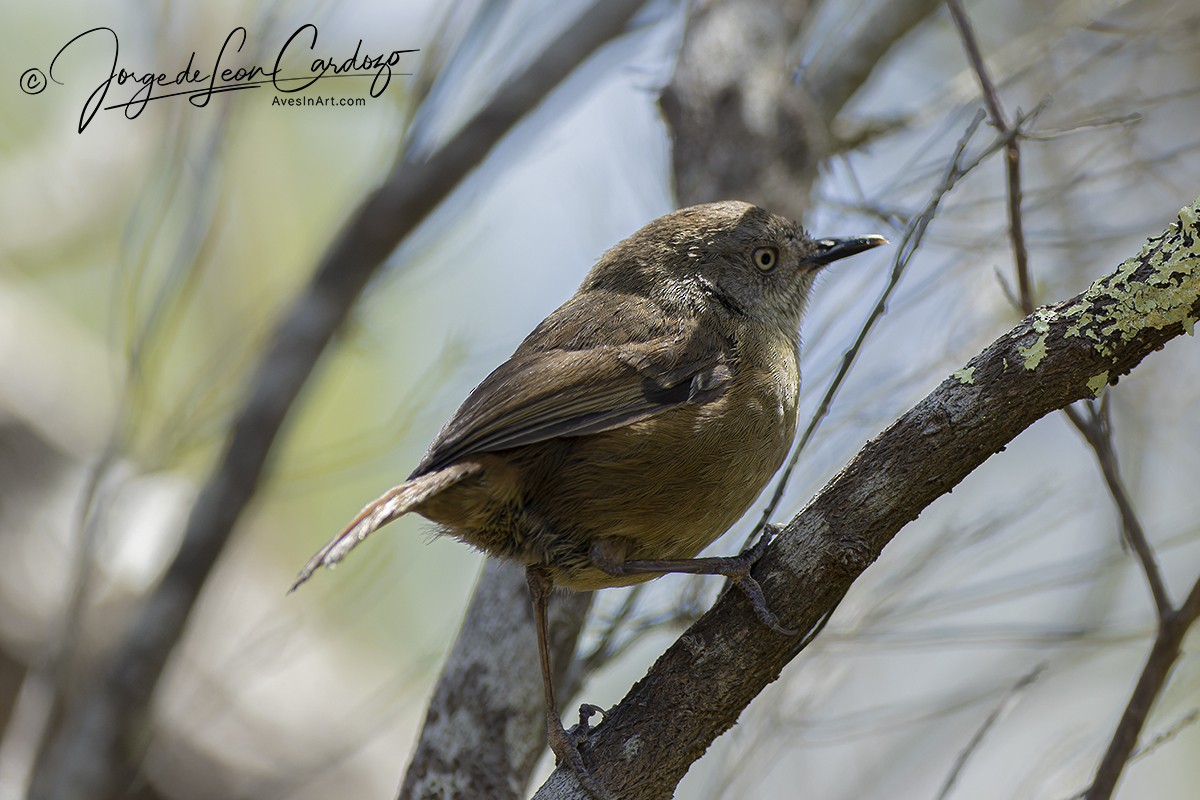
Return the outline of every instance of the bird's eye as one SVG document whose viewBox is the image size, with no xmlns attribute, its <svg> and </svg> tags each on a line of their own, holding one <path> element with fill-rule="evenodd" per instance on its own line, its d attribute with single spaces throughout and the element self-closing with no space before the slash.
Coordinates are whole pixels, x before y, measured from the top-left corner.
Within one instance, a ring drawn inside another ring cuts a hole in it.
<svg viewBox="0 0 1200 800">
<path fill-rule="evenodd" d="M 777 266 L 779 254 L 777 247 L 761 247 L 754 250 L 752 258 L 754 263 L 758 270 L 765 273 L 773 270 Z"/>
</svg>

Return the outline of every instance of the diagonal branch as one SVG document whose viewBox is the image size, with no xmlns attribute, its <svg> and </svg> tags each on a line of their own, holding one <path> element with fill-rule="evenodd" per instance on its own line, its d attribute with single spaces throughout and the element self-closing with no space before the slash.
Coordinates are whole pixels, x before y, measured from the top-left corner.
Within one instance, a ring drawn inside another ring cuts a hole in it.
<svg viewBox="0 0 1200 800">
<path fill-rule="evenodd" d="M 901 528 L 1039 418 L 1098 391 L 1173 338 L 1192 329 L 1200 313 L 1200 197 L 1164 233 L 1084 293 L 1056 305 L 1041 308 L 997 340 L 870 443 L 797 515 L 755 570 L 783 625 L 808 630 L 820 620 Z M 689 767 L 799 651 L 796 639 L 783 637 L 757 623 L 750 605 L 738 593 L 727 593 L 709 612 L 683 634 L 600 725 L 584 749 L 586 763 L 604 786 L 625 800 L 669 796 Z M 571 773 L 558 770 L 535 796 L 541 800 L 582 797 Z M 1200 589 L 1183 607 L 1200 606 Z"/>
<path fill-rule="evenodd" d="M 1122 774 L 1134 751 L 1138 738 L 1155 701 L 1160 695 L 1181 652 L 1183 639 L 1200 616 L 1200 580 L 1197 580 L 1185 602 L 1179 608 L 1160 620 L 1158 633 L 1135 687 L 1089 788 L 1079 795 L 1087 800 L 1106 800 L 1111 797 Z"/>
<path fill-rule="evenodd" d="M 924 208 L 908 225 L 899 243 L 888 282 L 858 333 L 854 341 L 843 354 L 839 368 L 794 447 L 776 482 L 776 486 L 757 524 L 747 538 L 747 542 L 757 537 L 777 510 L 800 458 L 818 427 L 831 410 L 833 402 L 862 349 L 871 330 L 887 311 L 889 301 L 921 243 L 942 202 L 959 180 L 992 155 L 996 149 L 1003 144 L 1003 138 L 998 139 L 968 163 L 964 163 L 965 151 L 983 119 L 981 111 L 971 122 L 961 137 L 938 185 Z"/>
<path fill-rule="evenodd" d="M 1173 611 L 1166 584 L 1152 547 L 1133 505 L 1120 474 L 1116 453 L 1113 447 L 1111 430 L 1108 424 L 1107 404 L 1102 404 L 1103 410 L 1099 412 L 1093 411 L 1087 420 L 1074 408 L 1065 409 L 1073 424 L 1082 434 L 1094 452 L 1107 486 L 1120 515 L 1125 540 L 1133 550 L 1142 569 L 1160 621 L 1166 619 Z"/>
<path fill-rule="evenodd" d="M 935 800 L 947 800 L 951 797 L 953 790 L 971 758 L 978 750 L 990 731 L 1014 704 L 1019 695 L 1037 680 L 1047 668 L 1047 663 L 1041 663 L 1022 677 L 1007 691 L 993 710 L 989 713 L 963 749 L 959 753 Z"/>
<path fill-rule="evenodd" d="M 384 183 L 354 212 L 324 255 L 311 280 L 279 324 L 251 382 L 247 398 L 234 421 L 226 449 L 191 510 L 179 552 L 143 606 L 124 641 L 101 672 L 101 679 L 79 699 L 38 766 L 31 795 L 32 800 L 70 800 L 109 797 L 129 780 L 136 758 L 135 738 L 170 653 L 180 639 L 201 588 L 268 467 L 268 456 L 287 414 L 331 338 L 380 264 L 483 159 L 514 125 L 595 50 L 621 32 L 641 4 L 641 0 L 596 2 L 503 88 L 441 148 L 424 160 L 400 159 Z"/>
<path fill-rule="evenodd" d="M 847 21 L 845 29 L 837 31 L 826 40 L 816 58 L 804 68 L 802 82 L 812 92 L 819 118 L 828 121 L 834 119 L 876 71 L 881 60 L 897 43 L 930 17 L 939 4 L 939 0 L 885 0 L 855 14 Z"/>
</svg>

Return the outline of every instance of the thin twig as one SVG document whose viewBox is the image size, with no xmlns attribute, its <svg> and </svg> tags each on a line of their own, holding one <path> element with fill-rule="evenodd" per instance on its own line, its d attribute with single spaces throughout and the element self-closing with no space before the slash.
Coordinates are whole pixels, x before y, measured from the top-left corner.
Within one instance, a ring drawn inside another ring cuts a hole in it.
<svg viewBox="0 0 1200 800">
<path fill-rule="evenodd" d="M 1048 666 L 1044 661 L 1022 677 L 1011 687 L 1005 693 L 994 709 L 989 713 L 970 740 L 957 757 L 937 796 L 937 800 L 946 800 L 950 795 L 959 777 L 972 757 L 997 721 L 1002 717 L 1011 706 L 1017 695 L 1039 678 Z"/>
<path fill-rule="evenodd" d="M 583 674 L 591 674 L 608 663 L 616 660 L 632 649 L 646 634 L 660 630 L 673 630 L 677 632 L 684 628 L 701 614 L 697 613 L 690 618 L 686 611 L 674 608 L 657 614 L 630 618 L 623 623 L 623 630 L 613 629 L 614 633 L 623 633 L 624 637 L 619 640 L 612 638 L 607 644 L 604 650 L 594 650 L 578 660 L 579 671 Z"/>
<path fill-rule="evenodd" d="M 1072 407 L 1063 410 L 1094 451 L 1105 481 L 1120 515 L 1125 540 L 1133 550 L 1141 567 L 1154 602 L 1159 621 L 1164 620 L 1174 612 L 1167 589 L 1155 555 L 1119 473 L 1118 461 L 1113 445 L 1108 407 L 1105 403 L 1099 410 L 1088 405 L 1089 418 L 1087 420 Z"/>
<path fill-rule="evenodd" d="M 1087 405 L 1088 418 L 1072 407 L 1063 408 L 1064 413 L 1092 448 L 1121 519 L 1124 539 L 1133 550 L 1144 575 L 1156 609 L 1158 633 L 1138 682 L 1099 766 L 1092 785 L 1084 794 L 1089 800 L 1103 800 L 1110 797 L 1131 755 L 1154 702 L 1164 687 L 1171 668 L 1178 658 L 1181 640 L 1195 617 L 1188 618 L 1172 608 L 1167 588 L 1155 555 L 1121 478 L 1113 440 L 1108 403 L 1092 404 Z M 1010 236 L 1017 278 L 1020 308 L 1025 315 L 1032 313 L 1034 305 L 1021 209 L 1021 188 L 1019 135 L 1013 135 L 1006 149 L 1006 174 Z M 979 81 L 984 100 L 994 125 L 1003 132 L 1019 133 L 1020 125 L 1009 125 L 998 92 L 989 75 L 969 20 L 959 0 L 947 0 L 947 6 L 960 34 L 969 61 Z M 1200 596 L 1199 581 L 1192 595 Z"/>
<path fill-rule="evenodd" d="M 597 643 L 589 653 L 582 655 L 578 659 L 585 673 L 589 674 L 613 658 L 617 650 L 615 642 L 620 629 L 632 619 L 638 598 L 643 592 L 647 584 L 637 584 L 627 591 L 619 608 L 606 620 L 603 630 L 599 633 Z"/>
<path fill-rule="evenodd" d="M 997 139 L 966 165 L 962 160 L 969 142 L 985 117 L 981 111 L 972 120 L 958 141 L 953 154 L 943 173 L 942 179 L 922 211 L 911 219 L 899 243 L 889 281 L 851 346 L 843 354 L 841 365 L 796 445 L 757 524 L 747 537 L 747 543 L 757 538 L 778 507 L 801 455 L 820 423 L 828 413 L 835 397 L 856 359 L 870 331 L 887 310 L 888 302 L 921 242 L 941 202 L 958 181 L 1004 144 L 1003 138 Z"/>
<path fill-rule="evenodd" d="M 1097 769 L 1091 785 L 1082 795 L 1087 800 L 1107 800 L 1112 796 L 1117 784 L 1135 749 L 1137 741 L 1156 700 L 1165 686 L 1171 671 L 1180 654 L 1182 642 L 1192 624 L 1200 617 L 1200 580 L 1197 580 L 1184 604 L 1160 620 L 1158 632 L 1137 683 Z"/>
<path fill-rule="evenodd" d="M 1022 311 L 1027 315 L 1032 312 L 1034 307 L 1021 207 L 1022 196 L 1020 162 L 1020 124 L 1013 126 L 1009 124 L 997 91 L 984 62 L 971 24 L 959 0 L 947 0 L 947 6 L 954 21 L 959 30 L 968 59 L 980 83 L 984 101 L 993 124 L 1000 132 L 1013 134 L 1006 145 L 1006 175 L 1009 225 L 1015 268 L 1018 279 L 1018 290 Z"/>
<path fill-rule="evenodd" d="M 1180 732 L 1200 720 L 1200 709 L 1194 708 L 1178 720 L 1135 751 L 1130 758 L 1130 764 L 1150 755 L 1160 747 L 1176 738 Z"/>
</svg>

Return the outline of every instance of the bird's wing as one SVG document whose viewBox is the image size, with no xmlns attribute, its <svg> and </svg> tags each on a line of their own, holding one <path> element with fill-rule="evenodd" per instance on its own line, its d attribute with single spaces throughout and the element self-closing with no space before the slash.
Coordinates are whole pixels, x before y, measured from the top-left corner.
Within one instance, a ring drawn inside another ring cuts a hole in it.
<svg viewBox="0 0 1200 800">
<path fill-rule="evenodd" d="M 695 322 L 677 325 L 673 331 L 640 341 L 575 349 L 557 348 L 538 350 L 528 342 L 477 387 L 431 445 L 413 476 L 443 467 L 465 456 L 532 444 L 558 437 L 575 437 L 613 429 L 688 404 L 704 404 L 720 396 L 731 378 L 732 360 L 727 342 L 718 335 L 703 333 Z"/>
</svg>

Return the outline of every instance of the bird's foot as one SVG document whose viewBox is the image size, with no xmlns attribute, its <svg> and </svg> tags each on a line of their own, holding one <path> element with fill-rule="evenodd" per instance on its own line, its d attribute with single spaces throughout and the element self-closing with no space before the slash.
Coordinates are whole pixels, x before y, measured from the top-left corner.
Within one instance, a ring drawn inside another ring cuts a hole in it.
<svg viewBox="0 0 1200 800">
<path fill-rule="evenodd" d="M 604 710 L 598 706 L 592 704 L 584 703 L 579 706 L 579 722 L 566 732 L 577 748 L 587 742 L 589 735 L 594 729 L 590 722 L 591 717 L 598 714 L 603 718 L 605 714 Z"/>
<path fill-rule="evenodd" d="M 785 636 L 796 636 L 799 632 L 782 626 L 776 614 L 771 610 L 766 601 L 761 586 L 750 574 L 753 567 L 765 553 L 772 539 L 781 532 L 782 527 L 767 523 L 759 540 L 736 556 L 729 558 L 731 569 L 726 573 L 731 582 L 738 586 L 747 597 L 761 622 L 775 632 Z"/>
<path fill-rule="evenodd" d="M 585 792 L 595 800 L 611 800 L 610 796 L 585 766 L 579 749 L 587 740 L 592 728 L 589 721 L 591 716 L 596 713 L 605 714 L 597 705 L 581 704 L 579 712 L 579 723 L 567 731 L 555 715 L 548 723 L 548 738 L 550 748 L 554 754 L 558 765 L 566 765 L 573 771 Z"/>
</svg>

